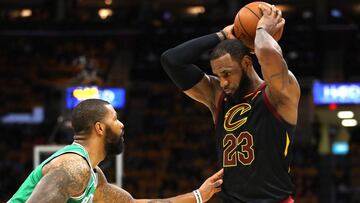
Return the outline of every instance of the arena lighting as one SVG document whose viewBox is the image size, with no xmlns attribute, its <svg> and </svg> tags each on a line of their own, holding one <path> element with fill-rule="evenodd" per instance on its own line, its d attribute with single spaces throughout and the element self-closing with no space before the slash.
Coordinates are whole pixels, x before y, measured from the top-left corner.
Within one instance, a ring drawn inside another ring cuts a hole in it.
<svg viewBox="0 0 360 203">
<path fill-rule="evenodd" d="M 313 95 L 314 103 L 318 105 L 327 104 L 360 104 L 360 83 L 333 83 L 323 84 L 319 82 L 314 82 L 313 87 Z"/>
<path fill-rule="evenodd" d="M 330 13 L 332 17 L 337 18 L 338 18 L 342 17 L 342 13 L 339 9 L 335 8 L 333 9 L 331 9 Z"/>
<path fill-rule="evenodd" d="M 289 51 L 287 55 L 289 58 L 294 60 L 298 58 L 299 55 L 297 51 Z"/>
<path fill-rule="evenodd" d="M 66 106 L 69 110 L 70 109 L 74 107 L 80 102 L 87 99 L 93 98 L 97 98 L 102 99 L 111 103 L 114 107 L 115 108 L 119 109 L 124 107 L 125 105 L 125 100 L 126 92 L 124 88 L 99 88 L 96 86 L 79 86 L 77 87 L 67 87 L 66 90 Z"/>
<path fill-rule="evenodd" d="M 349 146 L 348 142 L 342 141 L 335 141 L 332 145 L 332 153 L 335 155 L 345 155 L 349 153 Z"/>
<path fill-rule="evenodd" d="M 99 9 L 98 14 L 100 18 L 104 20 L 113 15 L 113 11 L 111 9 L 103 8 L 101 9 Z"/>
<path fill-rule="evenodd" d="M 343 125 L 341 126 L 348 127 L 352 127 L 357 126 L 358 123 L 356 119 L 345 119 L 343 120 L 342 120 L 341 124 Z"/>
<path fill-rule="evenodd" d="M 351 111 L 339 111 L 337 114 L 338 118 L 343 119 L 350 119 L 354 117 L 354 113 Z"/>
<path fill-rule="evenodd" d="M 309 19 L 313 17 L 313 12 L 310 10 L 304 10 L 302 13 L 302 18 L 305 19 Z"/>
<path fill-rule="evenodd" d="M 191 15 L 196 15 L 205 13 L 205 7 L 203 6 L 191 6 L 193 7 L 188 7 L 186 10 L 187 13 Z"/>
<path fill-rule="evenodd" d="M 22 113 L 10 113 L 6 115 L 1 118 L 1 123 L 8 124 L 20 123 L 35 124 L 39 124 L 43 122 L 44 118 L 44 108 L 41 106 L 36 106 L 38 107 L 34 107 L 32 112 Z"/>
<path fill-rule="evenodd" d="M 30 9 L 22 9 L 20 12 L 20 16 L 24 18 L 29 17 L 32 15 L 32 10 Z"/>
</svg>

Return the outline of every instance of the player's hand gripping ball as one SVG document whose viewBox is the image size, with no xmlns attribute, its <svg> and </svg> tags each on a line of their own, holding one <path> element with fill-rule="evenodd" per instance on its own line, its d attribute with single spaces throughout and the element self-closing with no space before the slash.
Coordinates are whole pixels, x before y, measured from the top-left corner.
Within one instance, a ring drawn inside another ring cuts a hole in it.
<svg viewBox="0 0 360 203">
<path fill-rule="evenodd" d="M 258 2 L 253 2 L 246 5 L 239 10 L 234 20 L 234 33 L 237 39 L 241 40 L 249 49 L 254 49 L 254 43 L 256 31 L 257 26 L 259 21 L 263 15 L 263 11 L 267 12 L 271 12 L 275 7 L 265 2 L 257 1 Z M 283 31 L 283 26 L 281 26 L 280 29 L 276 30 L 276 33 L 272 33 L 273 38 L 277 41 L 281 38 Z M 276 9 L 275 13 L 281 16 L 281 10 Z M 259 7 L 260 3 L 261 5 L 267 8 L 260 9 Z M 271 13 L 267 13 L 264 15 L 271 15 Z"/>
</svg>

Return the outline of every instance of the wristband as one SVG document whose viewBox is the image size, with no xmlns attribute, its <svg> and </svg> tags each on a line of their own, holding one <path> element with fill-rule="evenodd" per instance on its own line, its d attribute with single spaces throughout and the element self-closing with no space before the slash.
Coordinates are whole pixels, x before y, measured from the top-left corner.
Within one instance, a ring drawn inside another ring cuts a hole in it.
<svg viewBox="0 0 360 203">
<path fill-rule="evenodd" d="M 196 203 L 203 203 L 201 195 L 199 191 L 200 190 L 195 190 L 193 191 L 196 201 Z"/>
<path fill-rule="evenodd" d="M 223 36 L 226 41 L 227 38 L 226 33 L 222 30 L 220 30 L 220 32 Z"/>
</svg>

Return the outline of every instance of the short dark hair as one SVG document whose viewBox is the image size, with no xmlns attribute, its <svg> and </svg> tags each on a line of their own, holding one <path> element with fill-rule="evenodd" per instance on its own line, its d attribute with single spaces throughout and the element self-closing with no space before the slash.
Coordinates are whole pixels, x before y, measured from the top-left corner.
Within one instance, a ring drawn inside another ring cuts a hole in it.
<svg viewBox="0 0 360 203">
<path fill-rule="evenodd" d="M 213 60 L 218 58 L 228 53 L 229 53 L 232 58 L 239 59 L 239 60 L 243 58 L 246 55 L 250 55 L 250 52 L 248 48 L 240 41 L 236 39 L 228 39 L 230 40 L 225 40 L 220 42 L 212 51 L 210 54 L 210 60 Z"/>
<path fill-rule="evenodd" d="M 108 112 L 108 109 L 104 106 L 110 104 L 109 102 L 99 99 L 88 99 L 81 102 L 73 109 L 72 114 L 72 118 L 71 120 L 73 129 L 76 135 L 77 134 L 85 134 L 90 133 L 90 131 L 92 127 L 96 122 L 101 120 L 105 117 Z"/>
</svg>

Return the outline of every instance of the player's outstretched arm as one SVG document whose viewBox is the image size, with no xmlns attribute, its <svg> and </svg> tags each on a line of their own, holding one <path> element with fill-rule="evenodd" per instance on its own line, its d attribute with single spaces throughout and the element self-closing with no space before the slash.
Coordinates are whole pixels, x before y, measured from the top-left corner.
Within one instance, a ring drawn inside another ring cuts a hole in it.
<svg viewBox="0 0 360 203">
<path fill-rule="evenodd" d="M 90 178 L 90 168 L 86 161 L 81 157 L 77 155 L 71 154 L 66 154 L 56 158 L 46 165 L 44 166 L 43 171 L 44 176 L 37 185 L 29 198 L 26 202 L 29 203 L 46 203 L 50 202 L 55 203 L 65 203 L 72 196 L 76 196 L 82 193 L 86 187 Z"/>
<path fill-rule="evenodd" d="M 108 183 L 101 169 L 97 167 L 96 169 L 98 173 L 98 177 L 99 181 L 94 197 L 94 202 L 99 203 L 114 203 L 118 202 L 127 203 L 196 203 L 197 201 L 194 192 L 185 194 L 170 198 L 166 199 L 134 199 L 129 193 L 117 186 Z M 212 176 L 206 180 L 198 190 L 198 198 L 201 198 L 203 202 L 208 201 L 213 195 L 221 190 L 222 178 L 223 174 L 223 170 L 220 170 Z"/>
<path fill-rule="evenodd" d="M 264 79 L 268 85 L 266 92 L 268 95 L 270 101 L 275 107 L 283 118 L 290 123 L 296 124 L 297 118 L 297 109 L 300 96 L 300 88 L 294 75 L 289 71 L 286 63 L 283 57 L 281 48 L 278 43 L 274 40 L 272 36 L 285 26 L 285 20 L 282 18 L 281 11 L 274 6 L 269 7 L 264 5 L 258 7 L 262 10 L 263 14 L 262 18 L 258 22 L 255 40 L 255 53 L 259 61 Z"/>
</svg>

